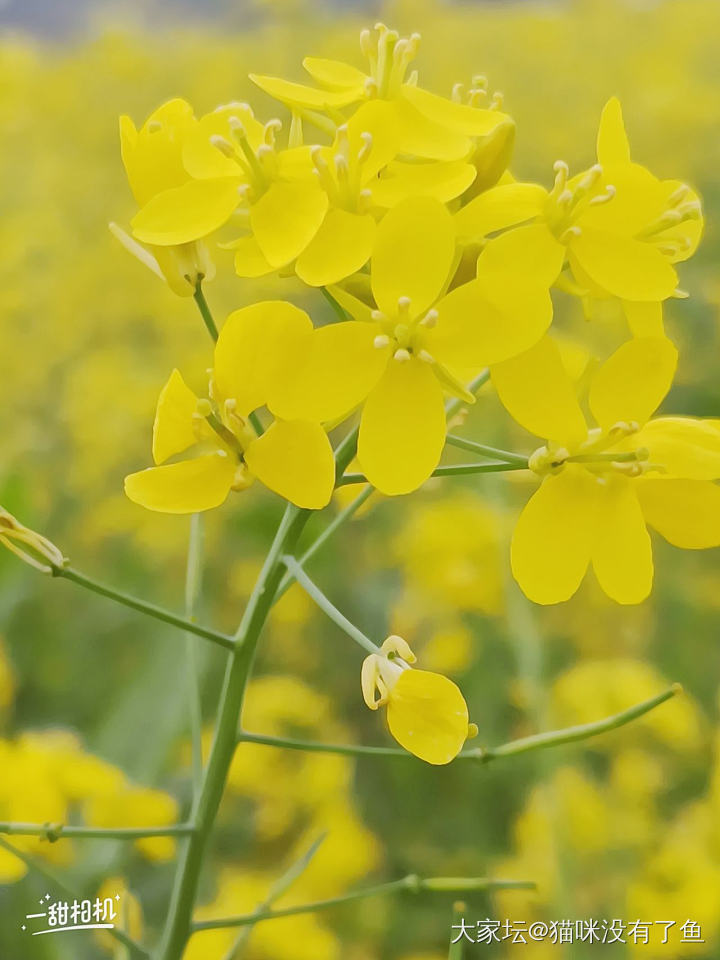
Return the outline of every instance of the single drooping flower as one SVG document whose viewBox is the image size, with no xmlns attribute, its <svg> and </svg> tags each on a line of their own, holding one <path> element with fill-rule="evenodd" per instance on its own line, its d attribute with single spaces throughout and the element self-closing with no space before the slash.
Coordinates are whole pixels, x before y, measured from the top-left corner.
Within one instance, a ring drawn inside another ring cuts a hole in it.
<svg viewBox="0 0 720 960">
<path fill-rule="evenodd" d="M 676 546 L 693 550 L 720 545 L 720 488 L 713 481 L 720 478 L 720 430 L 715 422 L 682 417 L 650 418 L 671 387 L 678 354 L 668 339 L 656 337 L 637 338 L 624 344 L 599 368 L 590 382 L 588 404 L 597 426 L 589 428 L 555 343 L 547 336 L 527 352 L 492 368 L 492 381 L 504 406 L 519 424 L 548 442 L 530 457 L 530 466 L 543 481 L 526 505 L 515 528 L 512 543 L 512 567 L 515 578 L 530 599 L 545 605 L 567 600 L 575 593 L 591 564 L 602 589 L 618 603 L 639 603 L 650 594 L 653 578 L 652 548 L 647 524 Z"/>
<path fill-rule="evenodd" d="M 417 86 L 417 73 L 408 74 L 408 68 L 417 55 L 420 41 L 419 33 L 403 39 L 394 31 L 379 23 L 375 28 L 375 36 L 369 29 L 361 32 L 361 50 L 369 62 L 370 72 L 366 73 L 347 63 L 322 58 L 306 57 L 302 65 L 318 85 L 314 87 L 268 76 L 251 75 L 251 79 L 266 93 L 287 105 L 297 117 L 325 125 L 321 114 L 328 114 L 331 119 L 343 118 L 342 109 L 366 100 L 378 101 L 389 125 L 396 131 L 399 153 L 427 159 L 449 161 L 467 159 L 473 152 L 476 138 L 486 137 L 502 124 L 511 125 L 510 118 L 498 110 L 496 101 L 487 108 L 482 104 L 486 92 L 482 86 L 472 87 L 467 103 L 460 102 L 460 89 L 456 88 L 456 99 L 446 99 Z"/>
<path fill-rule="evenodd" d="M 494 363 L 525 350 L 542 336 L 553 319 L 549 288 L 558 264 L 538 260 L 529 269 L 515 257 L 515 246 L 532 227 L 514 231 L 488 243 L 477 260 L 477 277 L 447 292 L 457 264 L 456 245 L 452 218 L 443 204 L 431 197 L 406 199 L 390 210 L 378 226 L 371 262 L 370 284 L 376 310 L 335 287 L 332 291 L 356 318 L 308 332 L 298 345 L 294 368 L 276 391 L 273 412 L 281 417 L 292 415 L 325 422 L 338 422 L 363 403 L 357 458 L 371 483 L 387 495 L 409 493 L 426 481 L 439 462 L 446 432 L 444 392 L 474 402 L 464 386 L 486 363 Z"/>
<path fill-rule="evenodd" d="M 138 131 L 129 116 L 120 117 L 120 133 L 122 157 L 129 183 L 140 210 L 133 221 L 133 227 L 154 213 L 181 203 L 186 210 L 186 216 L 195 215 L 197 228 L 190 234 L 162 232 L 160 224 L 155 231 L 134 230 L 137 239 L 148 244 L 146 248 L 137 243 L 115 224 L 111 224 L 111 230 L 124 246 L 154 272 L 164 277 L 173 291 L 182 296 L 192 296 L 199 280 L 213 278 L 215 269 L 203 239 L 225 222 L 235 208 L 237 201 L 236 189 L 226 182 L 208 183 L 193 181 L 184 164 L 183 153 L 187 141 L 199 125 L 191 106 L 183 100 L 175 99 L 167 102 L 154 111 Z"/>
<path fill-rule="evenodd" d="M 477 726 L 468 722 L 469 713 L 465 699 L 456 684 L 443 675 L 413 668 L 416 658 L 406 641 L 398 636 L 390 636 L 383 642 L 379 653 L 369 655 L 363 662 L 361 677 L 363 697 L 368 707 L 374 711 L 385 705 L 389 731 L 404 749 L 430 764 L 441 765 L 449 763 L 457 756 L 467 739 L 477 734 Z"/>
<path fill-rule="evenodd" d="M 639 336 L 662 335 L 662 301 L 676 294 L 678 279 L 673 264 L 690 257 L 698 245 L 702 231 L 702 214 L 699 196 L 686 185 L 674 180 L 661 181 L 644 167 L 631 161 L 619 100 L 612 98 L 603 109 L 597 139 L 598 164 L 570 179 L 567 165 L 560 160 L 555 166 L 555 184 L 549 192 L 537 184 L 506 182 L 480 195 L 456 213 L 457 234 L 470 245 L 499 230 L 524 222 L 535 222 L 544 228 L 529 236 L 525 251 L 517 251 L 528 263 L 554 249 L 569 270 L 559 280 L 565 288 L 585 296 L 621 298 L 634 333 Z"/>
<path fill-rule="evenodd" d="M 223 503 L 231 490 L 245 490 L 255 478 L 282 497 L 303 508 L 320 509 L 329 502 L 334 485 L 334 458 L 327 435 L 318 423 L 300 419 L 277 419 L 259 436 L 251 424 L 248 415 L 270 402 L 273 383 L 282 378 L 282 368 L 292 360 L 292 334 L 308 318 L 289 304 L 266 301 L 235 311 L 226 321 L 215 348 L 215 364 L 211 386 L 212 401 L 199 399 L 175 369 L 160 394 L 153 431 L 153 458 L 157 466 L 127 476 L 124 489 L 131 500 L 153 510 L 170 513 L 190 513 L 210 509 Z M 169 459 L 192 449 L 194 457 L 167 464 Z"/>
</svg>

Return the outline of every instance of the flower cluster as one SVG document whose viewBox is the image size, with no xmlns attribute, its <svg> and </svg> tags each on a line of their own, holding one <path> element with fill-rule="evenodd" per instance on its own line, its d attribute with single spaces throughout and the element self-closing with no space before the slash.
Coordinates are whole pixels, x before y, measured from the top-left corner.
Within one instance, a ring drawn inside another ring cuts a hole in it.
<svg viewBox="0 0 720 960">
<path fill-rule="evenodd" d="M 254 74 L 250 79 L 290 117 L 259 119 L 247 102 L 230 102 L 199 118 L 185 100 L 172 100 L 157 108 L 139 129 L 125 116 L 120 124 L 123 163 L 138 206 L 129 235 L 114 225 L 114 234 L 180 296 L 195 296 L 216 342 L 207 398 L 199 398 L 174 369 L 159 397 L 151 447 L 156 466 L 125 478 L 129 499 L 153 510 L 175 514 L 207 510 L 256 480 L 301 509 L 322 509 L 343 477 L 337 477 L 328 432 L 357 420 L 357 462 L 365 480 L 388 497 L 414 492 L 435 473 L 446 449 L 449 411 L 475 403 L 475 387 L 488 376 L 510 417 L 543 442 L 527 459 L 512 453 L 496 467 L 531 470 L 541 483 L 518 519 L 512 543 L 512 571 L 528 598 L 547 605 L 573 596 L 591 564 L 605 593 L 620 603 L 639 603 L 650 593 L 654 570 L 648 525 L 677 546 L 693 549 L 720 545 L 720 430 L 714 422 L 682 417 L 652 417 L 673 383 L 678 352 L 663 330 L 663 302 L 681 297 L 676 266 L 694 253 L 704 226 L 699 198 L 687 183 L 660 179 L 631 158 L 619 100 L 610 98 L 600 116 L 595 162 L 574 175 L 558 160 L 550 188 L 516 179 L 510 171 L 515 125 L 481 76 L 454 86 L 450 98 L 426 90 L 413 66 L 421 41 L 378 24 L 360 35 L 366 70 L 344 62 L 306 57 L 307 84 Z M 378 706 L 370 690 L 378 684 L 392 731 L 401 743 L 432 762 L 448 762 L 467 736 L 467 713 L 437 687 L 420 692 L 423 671 L 407 672 L 384 650 L 366 661 L 363 687 L 368 705 Z M 266 300 L 232 312 L 218 335 L 201 289 L 228 250 L 242 279 L 275 275 L 321 291 L 334 307 L 335 322 L 315 325 L 305 311 L 284 300 Z M 625 339 L 601 365 L 589 364 L 579 381 L 565 366 L 554 323 L 554 290 L 574 298 L 588 317 L 598 302 L 617 302 L 626 317 Z M 418 729 L 412 698 L 425 696 L 424 716 L 434 718 L 421 746 L 406 733 Z"/>
</svg>

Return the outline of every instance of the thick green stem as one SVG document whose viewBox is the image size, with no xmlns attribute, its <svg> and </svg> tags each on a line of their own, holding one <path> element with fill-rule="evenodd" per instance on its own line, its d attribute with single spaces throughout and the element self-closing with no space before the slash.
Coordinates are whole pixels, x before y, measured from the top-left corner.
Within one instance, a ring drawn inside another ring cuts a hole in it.
<svg viewBox="0 0 720 960">
<path fill-rule="evenodd" d="M 448 960 L 463 960 L 464 948 L 464 943 L 468 942 L 461 929 L 460 933 L 456 938 L 454 935 L 455 928 L 461 927 L 468 906 L 463 902 L 457 902 L 453 905 L 452 926 L 453 935 L 451 939 L 448 956 Z"/>
<path fill-rule="evenodd" d="M 505 889 L 535 889 L 536 884 L 530 881 L 496 880 L 485 878 L 431 878 L 423 879 L 413 874 L 398 880 L 372 886 L 337 897 L 279 910 L 269 910 L 264 912 L 205 921 L 196 922 L 193 926 L 194 931 L 198 931 L 239 927 L 263 921 L 313 912 L 318 912 L 353 901 L 392 894 L 405 891 L 413 893 L 430 892 L 469 892 Z"/>
<path fill-rule="evenodd" d="M 453 446 L 484 456 L 490 457 L 515 466 L 521 469 L 528 469 L 528 460 L 527 456 L 500 449 L 460 437 L 449 433 L 446 438 L 446 443 Z"/>
<path fill-rule="evenodd" d="M 213 340 L 217 342 L 219 334 L 217 327 L 202 289 L 202 281 L 200 278 L 196 285 L 195 292 L 193 296 L 206 327 Z"/>
<path fill-rule="evenodd" d="M 679 693 L 682 689 L 678 683 L 667 690 L 622 712 L 598 721 L 526 737 L 492 748 L 477 747 L 465 750 L 458 755 L 454 762 L 465 760 L 488 762 L 497 759 L 589 739 L 631 722 L 657 707 Z M 351 756 L 368 756 L 412 759 L 413 755 L 399 748 L 345 744 L 328 744 L 291 738 L 284 738 L 241 731 L 237 742 L 249 742 L 279 748 L 302 751 L 339 754 Z"/>
<path fill-rule="evenodd" d="M 233 638 L 206 627 L 194 623 L 165 609 L 103 584 L 68 566 L 54 566 L 51 571 L 53 576 L 71 581 L 95 593 L 156 619 L 213 642 L 232 651 L 235 645 Z"/>
<path fill-rule="evenodd" d="M 203 722 L 199 652 L 197 648 L 198 639 L 193 635 L 186 632 L 186 660 L 190 721 L 193 785 L 194 795 L 199 791 L 202 780 L 202 736 Z M 191 515 L 186 571 L 185 594 L 185 615 L 189 620 L 194 621 L 202 585 L 202 566 L 204 519 L 201 513 Z"/>
<path fill-rule="evenodd" d="M 243 616 L 235 638 L 236 646 L 228 661 L 218 712 L 214 738 L 200 793 L 194 805 L 192 817 L 195 833 L 183 844 L 178 863 L 175 883 L 161 945 L 157 954 L 158 960 L 180 960 L 191 932 L 191 920 L 203 861 L 236 746 L 238 724 L 246 686 L 252 666 L 259 637 L 283 574 L 282 554 L 287 550 L 292 550 L 309 515 L 308 511 L 288 505 Z"/>
<path fill-rule="evenodd" d="M 459 476 L 512 471 L 527 469 L 527 465 L 513 464 L 506 462 L 470 463 L 464 464 L 442 465 L 436 468 L 430 476 L 434 477 Z M 338 479 L 336 486 L 365 483 L 369 482 L 366 476 L 360 473 L 345 474 Z"/>
<path fill-rule="evenodd" d="M 180 824 L 157 827 L 122 827 L 114 828 L 75 826 L 59 824 L 38 824 L 14 822 L 1 822 L 0 827 L 0 834 L 15 836 L 39 836 L 53 843 L 63 838 L 82 839 L 112 839 L 130 841 L 146 838 L 172 836 L 187 836 L 195 830 L 191 824 Z"/>
</svg>

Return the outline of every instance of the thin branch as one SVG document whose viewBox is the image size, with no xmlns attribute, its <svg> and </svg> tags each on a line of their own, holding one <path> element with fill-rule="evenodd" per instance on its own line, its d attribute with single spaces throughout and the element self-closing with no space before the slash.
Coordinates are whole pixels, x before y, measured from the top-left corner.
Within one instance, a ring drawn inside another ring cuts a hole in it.
<svg viewBox="0 0 720 960">
<path fill-rule="evenodd" d="M 370 653 L 378 653 L 380 648 L 342 614 L 322 592 L 307 575 L 300 566 L 295 558 L 285 554 L 281 560 L 291 575 L 314 601 L 318 607 L 352 639 Z"/>
<path fill-rule="evenodd" d="M 522 466 L 505 462 L 471 463 L 464 464 L 442 465 L 436 468 L 430 477 L 460 476 L 487 473 L 514 471 L 527 468 L 526 464 Z M 336 486 L 343 486 L 351 484 L 368 483 L 367 477 L 359 472 L 344 475 L 336 481 Z"/>
<path fill-rule="evenodd" d="M 446 435 L 446 443 L 453 446 L 514 465 L 521 469 L 528 469 L 528 457 L 523 455 L 500 449 L 473 441 L 453 434 Z"/>
<path fill-rule="evenodd" d="M 218 340 L 219 333 L 210 309 L 202 289 L 202 279 L 198 279 L 193 297 L 198 307 L 204 323 L 210 335 L 214 341 Z"/>
<path fill-rule="evenodd" d="M 326 287 L 322 286 L 319 289 L 324 298 L 330 305 L 337 318 L 338 322 L 346 322 L 349 318 L 346 312 L 338 302 L 327 289 Z"/>
<path fill-rule="evenodd" d="M 67 897 L 72 900 L 78 899 L 76 895 L 68 886 L 43 864 L 0 837 L 0 847 L 15 856 L 25 864 L 29 870 L 39 875 L 58 889 Z M 132 955 L 148 960 L 151 955 L 149 951 L 133 939 L 121 929 L 115 927 L 107 930 L 107 933 L 128 949 Z"/>
<path fill-rule="evenodd" d="M 589 739 L 629 723 L 654 709 L 682 691 L 680 684 L 675 684 L 667 690 L 622 712 L 598 721 L 517 739 L 493 748 L 478 747 L 461 752 L 454 761 L 473 760 L 485 763 L 496 759 Z M 412 759 L 413 755 L 399 748 L 344 744 L 328 744 L 291 738 L 284 738 L 241 731 L 237 742 L 250 742 L 267 746 L 302 751 L 330 753 L 352 756 L 369 756 Z"/>
<path fill-rule="evenodd" d="M 15 836 L 39 836 L 52 843 L 64 838 L 81 839 L 112 839 L 130 841 L 146 838 L 189 835 L 194 832 L 193 825 L 185 823 L 158 827 L 124 827 L 112 828 L 77 826 L 50 823 L 40 824 L 13 822 L 0 822 L 0 834 Z"/>
<path fill-rule="evenodd" d="M 344 509 L 340 511 L 322 532 L 316 538 L 297 560 L 298 566 L 303 567 L 315 555 L 345 522 L 353 516 L 375 491 L 372 486 L 367 485 Z M 294 578 L 287 572 L 281 582 L 276 597 L 276 603 L 291 585 Z"/>
<path fill-rule="evenodd" d="M 318 912 L 353 901 L 392 894 L 405 891 L 417 894 L 421 892 L 458 892 L 481 891 L 504 889 L 535 889 L 535 883 L 528 881 L 502 880 L 494 880 L 486 878 L 431 878 L 423 879 L 415 875 L 410 875 L 402 879 L 372 886 L 333 898 L 278 910 L 270 910 L 260 913 L 203 921 L 198 921 L 193 924 L 193 931 L 219 929 L 245 926 L 263 921 L 312 912 Z"/>
<path fill-rule="evenodd" d="M 52 576 L 68 580 L 96 593 L 149 616 L 211 641 L 229 650 L 234 649 L 235 643 L 232 637 L 194 623 L 163 608 L 101 583 L 93 579 L 70 566 L 52 566 Z"/>
</svg>

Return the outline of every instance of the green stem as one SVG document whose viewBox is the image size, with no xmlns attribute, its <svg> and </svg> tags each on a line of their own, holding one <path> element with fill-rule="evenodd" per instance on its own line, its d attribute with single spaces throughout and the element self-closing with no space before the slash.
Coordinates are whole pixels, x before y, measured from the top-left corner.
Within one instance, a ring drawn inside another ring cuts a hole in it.
<svg viewBox="0 0 720 960">
<path fill-rule="evenodd" d="M 598 721 L 518 739 L 493 748 L 478 747 L 465 750 L 456 757 L 456 761 L 471 760 L 486 762 L 505 757 L 589 739 L 631 722 L 652 710 L 682 691 L 681 685 L 675 684 L 667 690 L 622 712 Z M 277 748 L 354 756 L 368 756 L 412 759 L 412 754 L 399 748 L 344 744 L 328 744 L 291 738 L 278 737 L 241 731 L 237 742 L 249 742 Z"/>
<path fill-rule="evenodd" d="M 217 327 L 202 289 L 202 279 L 198 279 L 193 296 L 208 331 L 213 340 L 217 342 L 219 334 Z"/>
<path fill-rule="evenodd" d="M 352 639 L 370 653 L 378 653 L 381 649 L 342 614 L 312 581 L 300 566 L 296 559 L 289 555 L 283 555 L 282 561 L 291 575 L 314 601 L 318 607 Z"/>
<path fill-rule="evenodd" d="M 196 636 L 186 632 L 186 658 L 189 704 L 192 759 L 193 790 L 195 795 L 199 790 L 202 780 L 202 737 L 203 723 L 199 655 Z M 185 613 L 188 620 L 194 621 L 202 584 L 202 558 L 204 517 L 201 513 L 191 515 L 186 572 L 185 591 Z"/>
<path fill-rule="evenodd" d="M 373 486 L 367 485 L 362 492 L 349 503 L 328 525 L 316 538 L 297 560 L 298 566 L 303 567 L 315 555 L 344 523 L 354 515 L 357 511 L 369 498 L 375 492 Z M 280 599 L 291 585 L 294 579 L 290 573 L 285 573 L 277 592 L 276 600 Z"/>
<path fill-rule="evenodd" d="M 345 436 L 335 449 L 334 453 L 336 465 L 336 485 L 341 485 L 340 481 L 347 467 L 355 456 L 357 449 L 359 427 L 356 426 Z"/>
<path fill-rule="evenodd" d="M 221 929 L 244 926 L 267 920 L 326 910 L 349 902 L 407 891 L 412 893 L 429 892 L 452 892 L 483 891 L 503 889 L 535 889 L 535 884 L 529 881 L 495 880 L 484 878 L 420 878 L 415 875 L 410 875 L 402 879 L 372 886 L 337 897 L 279 910 L 269 910 L 264 912 L 193 923 L 193 930 L 197 932 L 205 930 Z"/>
<path fill-rule="evenodd" d="M 434 477 L 457 476 L 513 471 L 526 468 L 526 466 L 521 466 L 504 462 L 496 463 L 473 463 L 449 465 L 443 465 L 436 468 L 430 476 Z M 367 477 L 359 472 L 350 474 L 345 474 L 337 481 L 336 486 L 343 486 L 353 484 L 368 483 Z"/>
<path fill-rule="evenodd" d="M 254 430 L 258 437 L 263 435 L 264 429 L 261 419 L 256 411 L 249 412 L 248 418 Z"/>
<path fill-rule="evenodd" d="M 283 574 L 282 556 L 285 551 L 293 549 L 310 512 L 288 505 L 244 613 L 235 637 L 235 648 L 229 658 L 219 705 L 214 738 L 200 793 L 194 804 L 192 819 L 195 831 L 181 849 L 176 874 L 176 878 L 161 945 L 158 952 L 158 960 L 180 960 L 191 932 L 191 917 L 205 854 L 236 746 L 237 728 L 246 686 L 253 663 L 258 640 Z"/>
<path fill-rule="evenodd" d="M 19 859 L 33 872 L 40 876 L 59 890 L 70 900 L 78 899 L 75 893 L 69 887 L 41 862 L 15 847 L 0 836 L 0 847 Z M 116 927 L 106 931 L 112 937 L 128 949 L 132 955 L 145 960 L 149 960 L 151 953 L 120 929 Z"/>
<path fill-rule="evenodd" d="M 468 393 L 476 394 L 480 389 L 490 378 L 490 371 L 487 367 L 479 373 L 467 386 Z M 446 416 L 449 420 L 465 405 L 465 401 L 459 398 L 454 398 L 446 403 Z"/>
<path fill-rule="evenodd" d="M 320 291 L 333 310 L 340 322 L 346 322 L 349 318 L 343 308 L 327 289 L 326 287 L 319 287 Z"/>
<path fill-rule="evenodd" d="M 464 948 L 464 943 L 468 941 L 461 929 L 460 935 L 456 938 L 452 935 L 448 956 L 448 960 L 463 960 Z M 463 923 L 465 914 L 468 906 L 463 902 L 456 902 L 453 906 L 452 924 L 451 929 L 453 931 Z"/>
<path fill-rule="evenodd" d="M 446 437 L 446 443 L 459 448 L 508 463 L 516 466 L 521 469 L 528 469 L 528 459 L 526 456 L 507 451 L 483 444 L 461 437 L 449 433 Z"/>
<path fill-rule="evenodd" d="M 82 839 L 113 839 L 131 841 L 150 837 L 183 836 L 193 833 L 193 826 L 189 824 L 181 824 L 159 827 L 125 827 L 111 828 L 76 826 L 49 823 L 43 824 L 0 822 L 0 833 L 12 836 L 39 836 L 53 843 L 63 838 Z"/>
<path fill-rule="evenodd" d="M 201 626 L 149 602 L 144 601 L 131 595 L 103 584 L 69 566 L 52 566 L 52 576 L 73 582 L 95 593 L 156 619 L 213 642 L 229 650 L 233 650 L 235 645 L 233 638 L 206 627 Z"/>
</svg>

